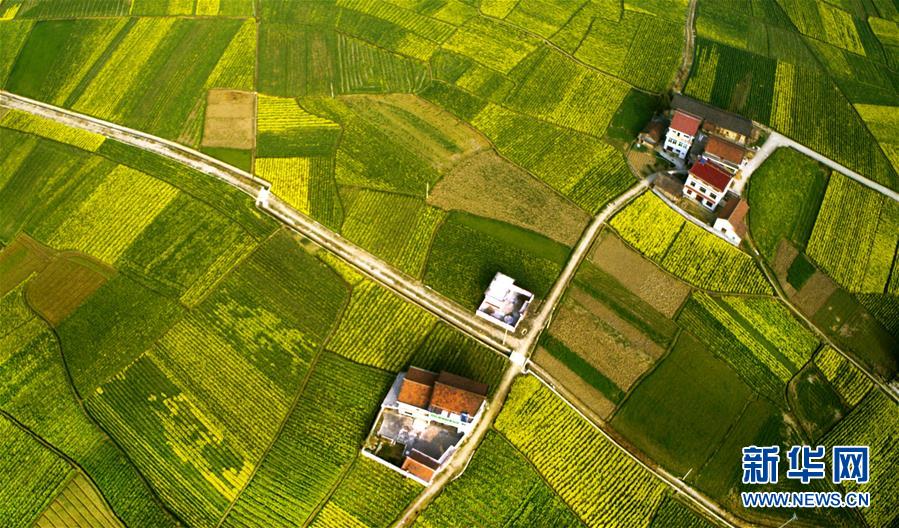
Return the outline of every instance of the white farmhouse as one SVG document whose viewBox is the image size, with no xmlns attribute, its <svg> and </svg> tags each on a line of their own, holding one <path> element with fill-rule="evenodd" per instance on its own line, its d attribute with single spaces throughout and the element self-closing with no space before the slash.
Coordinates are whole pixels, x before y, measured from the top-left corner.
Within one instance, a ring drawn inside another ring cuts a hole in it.
<svg viewBox="0 0 899 528">
<path fill-rule="evenodd" d="M 690 114 L 678 110 L 675 112 L 665 138 L 664 149 L 669 152 L 676 154 L 681 159 L 685 159 L 699 128 L 701 123 L 701 119 Z"/>
<path fill-rule="evenodd" d="M 714 225 L 714 229 L 722 234 L 724 238 L 733 244 L 738 246 L 747 233 L 746 216 L 749 209 L 748 203 L 732 193 L 724 205 L 718 213 Z"/>
<path fill-rule="evenodd" d="M 702 160 L 692 165 L 683 189 L 684 195 L 692 199 L 704 207 L 712 211 L 718 206 L 731 186 L 733 180 L 729 174 L 707 160 Z"/>
</svg>

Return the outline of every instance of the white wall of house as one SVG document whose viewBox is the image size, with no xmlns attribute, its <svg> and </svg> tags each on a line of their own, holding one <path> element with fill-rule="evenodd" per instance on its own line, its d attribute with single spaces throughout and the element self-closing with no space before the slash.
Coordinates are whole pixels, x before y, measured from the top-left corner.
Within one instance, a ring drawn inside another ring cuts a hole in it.
<svg viewBox="0 0 899 528">
<path fill-rule="evenodd" d="M 741 241 L 741 237 L 736 233 L 732 224 L 726 218 L 718 218 L 715 222 L 713 228 L 716 231 L 721 233 L 725 239 L 735 245 L 739 245 Z"/>
<path fill-rule="evenodd" d="M 683 194 L 692 199 L 704 207 L 710 210 L 714 210 L 721 202 L 726 194 L 727 190 L 719 191 L 710 187 L 709 185 L 689 174 L 683 189 Z M 727 186 L 730 187 L 732 180 Z"/>
<path fill-rule="evenodd" d="M 675 154 L 681 159 L 685 159 L 695 137 L 670 128 L 669 128 L 666 134 L 664 149 Z"/>
</svg>

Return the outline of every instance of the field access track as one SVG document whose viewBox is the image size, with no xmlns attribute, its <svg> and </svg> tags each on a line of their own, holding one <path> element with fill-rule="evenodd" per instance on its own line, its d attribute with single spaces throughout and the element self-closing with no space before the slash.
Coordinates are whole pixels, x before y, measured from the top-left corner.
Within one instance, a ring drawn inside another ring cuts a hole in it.
<svg viewBox="0 0 899 528">
<path fill-rule="evenodd" d="M 271 184 L 246 172 L 188 147 L 132 129 L 0 90 L 0 107 L 7 107 L 43 117 L 72 127 L 93 132 L 176 161 L 237 188 L 253 198 L 259 208 L 270 214 L 284 224 L 355 267 L 372 279 L 511 359 L 493 405 L 460 449 L 461 457 L 454 457 L 454 463 L 441 474 L 438 480 L 409 505 L 399 524 L 409 523 L 445 485 L 463 472 L 470 457 L 489 428 L 517 374 L 525 371 L 540 334 L 545 329 L 579 265 L 605 222 L 616 212 L 648 187 L 648 181 L 642 181 L 604 207 L 587 228 L 576 245 L 565 267 L 532 320 L 531 331 L 523 338 L 509 336 L 423 284 L 399 271 L 305 215 L 301 214 L 269 192 Z M 651 462 L 647 462 L 632 452 L 604 430 L 605 424 L 596 422 L 583 415 L 577 405 L 559 395 L 567 404 L 580 413 L 622 451 L 654 474 L 699 509 L 725 526 L 743 526 L 742 522 L 731 515 L 715 502 Z M 554 384 L 541 378 L 542 382 L 553 389 Z"/>
</svg>

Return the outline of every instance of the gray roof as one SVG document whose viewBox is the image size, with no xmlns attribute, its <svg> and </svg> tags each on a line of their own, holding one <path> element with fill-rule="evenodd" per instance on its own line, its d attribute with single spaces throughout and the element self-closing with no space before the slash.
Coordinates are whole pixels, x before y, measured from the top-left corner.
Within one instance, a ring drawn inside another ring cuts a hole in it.
<svg viewBox="0 0 899 528">
<path fill-rule="evenodd" d="M 752 124 L 751 120 L 723 110 L 702 102 L 685 96 L 681 94 L 674 94 L 672 102 L 672 107 L 700 117 L 704 120 L 711 122 L 718 126 L 738 133 L 745 136 L 750 136 L 752 129 Z"/>
</svg>

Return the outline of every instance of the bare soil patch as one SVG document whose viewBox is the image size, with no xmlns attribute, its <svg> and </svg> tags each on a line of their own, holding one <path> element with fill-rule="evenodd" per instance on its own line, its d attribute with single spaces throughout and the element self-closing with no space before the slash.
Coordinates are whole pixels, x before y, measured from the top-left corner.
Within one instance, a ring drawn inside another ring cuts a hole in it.
<svg viewBox="0 0 899 528">
<path fill-rule="evenodd" d="M 60 323 L 87 299 L 90 295 L 104 284 L 116 271 L 112 268 L 79 254 L 62 254 L 55 259 L 27 285 L 26 293 L 30 306 L 54 327 Z"/>
<path fill-rule="evenodd" d="M 252 149 L 255 144 L 254 124 L 255 118 L 255 93 L 230 90 L 213 89 L 208 92 L 202 143 L 203 147 L 219 147 L 243 149 Z"/>
<path fill-rule="evenodd" d="M 615 404 L 607 399 L 603 394 L 586 382 L 582 378 L 553 356 L 543 347 L 539 347 L 534 355 L 534 362 L 554 379 L 558 386 L 564 387 L 564 390 L 571 394 L 584 405 L 603 419 L 607 419 L 615 409 Z"/>
<path fill-rule="evenodd" d="M 428 197 L 428 204 L 447 210 L 459 210 L 509 223 L 541 234 L 567 245 L 574 245 L 583 231 L 590 218 L 586 212 L 557 194 L 553 190 L 524 171 L 508 162 L 491 150 L 480 153 L 459 164 L 437 184 Z"/>
<path fill-rule="evenodd" d="M 617 332 L 626 338 L 629 342 L 654 359 L 659 359 L 666 351 L 637 328 L 622 318 L 611 309 L 580 288 L 574 287 L 569 292 L 570 297 L 597 318 L 610 326 Z"/>
<path fill-rule="evenodd" d="M 790 266 L 798 255 L 798 250 L 786 240 L 782 239 L 779 244 L 775 253 L 771 266 L 784 290 L 790 298 L 797 293 L 795 288 L 787 282 L 787 274 Z"/>
<path fill-rule="evenodd" d="M 810 316 L 817 313 L 824 305 L 830 297 L 837 289 L 837 285 L 828 277 L 823 273 L 816 270 L 792 299 L 798 305 L 802 312 Z"/>
<path fill-rule="evenodd" d="M 574 302 L 567 302 L 559 312 L 551 328 L 552 335 L 559 339 L 574 352 L 598 370 L 622 390 L 626 390 L 646 371 L 654 364 L 654 357 L 609 324 L 593 315 L 590 311 Z"/>
<path fill-rule="evenodd" d="M 653 307 L 668 317 L 672 317 L 690 293 L 690 286 L 668 274 L 630 248 L 612 232 L 604 229 L 588 257 L 593 263 L 612 276 Z"/>
</svg>

